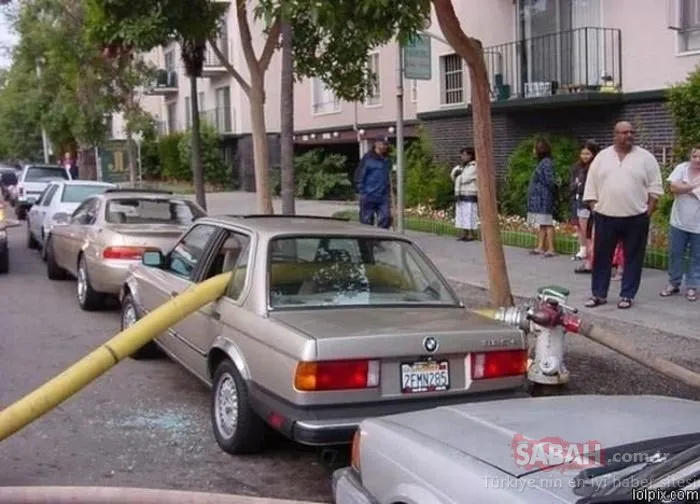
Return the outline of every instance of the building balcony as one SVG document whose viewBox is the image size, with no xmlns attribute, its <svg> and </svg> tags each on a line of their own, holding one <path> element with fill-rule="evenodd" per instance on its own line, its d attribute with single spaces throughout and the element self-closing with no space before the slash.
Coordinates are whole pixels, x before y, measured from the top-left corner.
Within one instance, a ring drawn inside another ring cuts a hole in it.
<svg viewBox="0 0 700 504">
<path fill-rule="evenodd" d="M 522 105 L 538 102 L 563 102 L 589 99 L 593 96 L 604 98 L 622 91 L 621 30 L 612 28 L 586 27 L 483 48 L 492 91 L 492 100 L 497 104 L 510 104 L 517 100 Z"/>
<path fill-rule="evenodd" d="M 235 134 L 234 121 L 235 114 L 231 107 L 221 107 L 200 112 L 200 121 L 213 125 L 217 132 L 223 135 L 226 134 Z"/>
<path fill-rule="evenodd" d="M 172 70 L 158 69 L 156 72 L 156 76 L 152 85 L 147 89 L 147 94 L 152 95 L 157 95 L 166 96 L 176 94 L 178 93 L 178 83 L 177 72 Z"/>
<path fill-rule="evenodd" d="M 204 78 L 214 78 L 223 77 L 228 75 L 228 71 L 222 63 L 209 44 L 207 44 L 204 62 L 203 61 L 202 76 Z M 217 44 L 217 46 L 228 60 L 231 61 L 231 57 L 233 53 L 232 45 L 227 38 L 220 38 Z"/>
</svg>

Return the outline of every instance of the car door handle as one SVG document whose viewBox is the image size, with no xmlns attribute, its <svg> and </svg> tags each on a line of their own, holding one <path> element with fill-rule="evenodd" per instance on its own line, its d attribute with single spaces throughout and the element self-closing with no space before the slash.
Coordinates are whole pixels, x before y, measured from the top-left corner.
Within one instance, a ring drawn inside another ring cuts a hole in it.
<svg viewBox="0 0 700 504">
<path fill-rule="evenodd" d="M 215 310 L 212 309 L 211 312 L 211 317 L 215 320 L 219 321 L 221 317 L 219 312 Z"/>
</svg>

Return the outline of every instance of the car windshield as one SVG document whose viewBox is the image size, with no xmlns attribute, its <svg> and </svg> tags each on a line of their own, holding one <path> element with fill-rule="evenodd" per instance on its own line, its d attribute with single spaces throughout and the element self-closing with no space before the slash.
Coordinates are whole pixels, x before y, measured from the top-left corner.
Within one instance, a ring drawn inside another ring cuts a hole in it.
<svg viewBox="0 0 700 504">
<path fill-rule="evenodd" d="M 27 181 L 41 181 L 49 179 L 61 179 L 65 180 L 69 179 L 68 172 L 63 168 L 58 166 L 54 167 L 50 166 L 35 166 L 31 167 L 28 167 L 24 180 Z"/>
<path fill-rule="evenodd" d="M 170 224 L 186 226 L 190 224 L 196 219 L 203 216 L 202 212 L 189 201 L 177 199 L 136 197 L 109 199 L 106 209 L 106 222 L 120 224 Z"/>
<path fill-rule="evenodd" d="M 63 193 L 61 197 L 61 202 L 68 203 L 79 203 L 91 196 L 105 192 L 110 186 L 96 185 L 65 185 Z"/>
<path fill-rule="evenodd" d="M 399 239 L 368 237 L 321 236 L 279 238 L 271 240 L 268 252 L 269 273 L 268 278 L 269 302 L 271 308 L 295 308 L 349 306 L 425 305 L 458 306 L 459 302 L 435 270 L 413 244 Z"/>
</svg>

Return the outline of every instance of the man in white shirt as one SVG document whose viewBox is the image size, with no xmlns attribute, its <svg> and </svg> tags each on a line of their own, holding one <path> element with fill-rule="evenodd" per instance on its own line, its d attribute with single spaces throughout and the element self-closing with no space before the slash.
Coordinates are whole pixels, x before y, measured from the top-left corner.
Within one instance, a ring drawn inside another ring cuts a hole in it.
<svg viewBox="0 0 700 504">
<path fill-rule="evenodd" d="M 635 130 L 629 122 L 623 121 L 615 124 L 613 145 L 601 151 L 594 159 L 589 170 L 583 197 L 584 202 L 589 203 L 593 209 L 595 231 L 592 280 L 592 296 L 586 304 L 587 308 L 606 304 L 610 281 L 613 256 L 617 243 L 621 241 L 624 257 L 624 266 L 618 308 L 630 308 L 639 288 L 646 249 L 651 215 L 655 209 L 658 198 L 664 193 L 661 172 L 657 159 L 648 151 L 634 144 Z"/>
</svg>

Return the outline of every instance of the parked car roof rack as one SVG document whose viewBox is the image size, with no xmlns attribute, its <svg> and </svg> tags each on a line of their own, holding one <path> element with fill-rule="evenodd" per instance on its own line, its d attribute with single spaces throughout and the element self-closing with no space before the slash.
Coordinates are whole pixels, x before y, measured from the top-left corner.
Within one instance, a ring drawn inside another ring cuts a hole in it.
<svg viewBox="0 0 700 504">
<path fill-rule="evenodd" d="M 171 191 L 154 189 L 138 188 L 124 188 L 120 187 L 118 188 L 110 188 L 103 192 L 108 193 L 126 192 L 145 193 L 168 194 L 170 195 L 175 194 Z"/>
<path fill-rule="evenodd" d="M 348 222 L 350 218 L 327 216 L 311 215 L 295 214 L 297 215 L 277 214 L 228 214 L 225 216 L 236 218 L 248 219 L 255 218 L 253 219 L 264 218 L 298 218 L 309 219 L 326 220 L 341 221 Z"/>
</svg>

